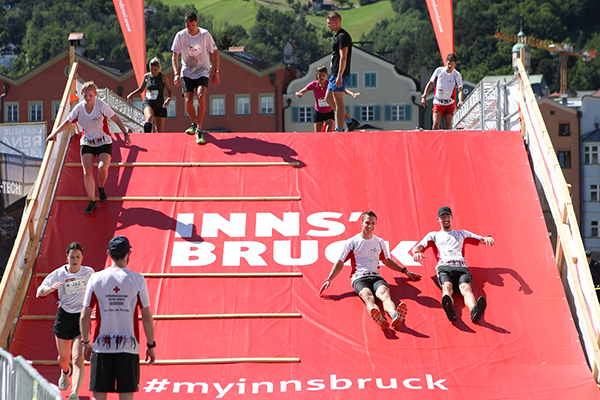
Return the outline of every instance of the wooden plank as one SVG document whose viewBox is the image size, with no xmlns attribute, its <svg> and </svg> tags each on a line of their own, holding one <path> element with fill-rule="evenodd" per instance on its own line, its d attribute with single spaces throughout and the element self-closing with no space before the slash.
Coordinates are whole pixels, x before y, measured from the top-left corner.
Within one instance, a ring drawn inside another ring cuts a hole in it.
<svg viewBox="0 0 600 400">
<path fill-rule="evenodd" d="M 218 319 L 257 319 L 270 318 L 268 319 L 277 318 L 300 318 L 302 317 L 300 313 L 234 313 L 232 314 L 184 314 L 162 315 L 155 315 L 152 317 L 156 320 L 195 320 Z M 55 319 L 55 315 L 23 315 L 19 318 L 23 320 L 43 321 Z M 90 319 L 96 319 L 93 315 Z M 141 315 L 137 317 L 141 320 Z"/>
<path fill-rule="evenodd" d="M 302 277 L 302 272 L 251 272 L 249 273 L 142 273 L 143 276 L 147 278 L 279 278 L 298 277 Z M 50 273 L 37 273 L 33 276 L 37 278 L 44 278 Z"/>
<path fill-rule="evenodd" d="M 116 162 L 110 164 L 110 167 L 252 167 L 275 166 L 291 166 L 296 167 L 300 166 L 300 162 Z M 81 163 L 65 163 L 65 167 L 81 167 Z M 94 167 L 98 165 L 98 163 L 94 163 Z"/>
<path fill-rule="evenodd" d="M 156 360 L 154 365 L 189 365 L 212 364 L 223 364 L 246 363 L 299 363 L 300 359 L 297 357 L 237 357 L 235 358 L 224 358 L 190 359 L 174 359 Z M 54 366 L 58 365 L 58 360 L 29 360 L 30 364 L 34 366 Z M 140 360 L 140 364 L 146 364 L 145 360 Z M 84 364 L 89 365 L 89 361 L 85 361 Z"/>
<path fill-rule="evenodd" d="M 192 201 L 196 202 L 213 201 L 217 202 L 224 201 L 299 201 L 301 200 L 300 196 L 288 196 L 242 197 L 172 197 L 164 196 L 166 197 L 146 196 L 117 196 L 113 197 L 108 197 L 108 201 L 171 201 L 175 202 L 182 201 Z M 59 196 L 54 199 L 60 201 L 89 201 L 89 197 L 77 196 Z"/>
</svg>

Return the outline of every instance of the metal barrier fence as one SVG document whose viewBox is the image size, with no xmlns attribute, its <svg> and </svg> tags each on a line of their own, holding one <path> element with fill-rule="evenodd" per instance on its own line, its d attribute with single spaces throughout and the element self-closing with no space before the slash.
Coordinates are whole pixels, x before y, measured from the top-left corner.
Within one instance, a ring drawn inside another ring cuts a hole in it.
<svg viewBox="0 0 600 400">
<path fill-rule="evenodd" d="M 0 349 L 0 399 L 5 400 L 62 400 L 61 392 L 56 387 L 51 384 L 34 368 L 21 356 L 14 357 L 9 353 L 4 350 Z"/>
</svg>

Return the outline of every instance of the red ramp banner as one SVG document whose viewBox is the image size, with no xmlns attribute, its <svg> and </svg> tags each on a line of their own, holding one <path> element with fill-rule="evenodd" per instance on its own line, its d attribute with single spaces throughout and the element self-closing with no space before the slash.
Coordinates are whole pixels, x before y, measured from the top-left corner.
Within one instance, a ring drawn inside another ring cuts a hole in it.
<svg viewBox="0 0 600 400">
<path fill-rule="evenodd" d="M 146 70 L 146 55 L 144 5 L 143 0 L 113 0 L 115 8 L 130 56 L 138 85 L 140 85 Z"/>
<path fill-rule="evenodd" d="M 453 18 L 453 9 L 452 0 L 426 0 L 430 16 L 442 58 L 444 63 L 447 55 L 455 52 L 454 51 Z"/>
</svg>

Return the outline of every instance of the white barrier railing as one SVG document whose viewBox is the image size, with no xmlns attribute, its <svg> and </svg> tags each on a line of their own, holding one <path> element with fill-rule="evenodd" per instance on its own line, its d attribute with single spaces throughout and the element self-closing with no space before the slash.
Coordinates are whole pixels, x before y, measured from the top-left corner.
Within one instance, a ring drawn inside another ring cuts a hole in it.
<svg viewBox="0 0 600 400">
<path fill-rule="evenodd" d="M 0 349 L 0 399 L 5 400 L 62 400 L 60 391 L 55 386 L 51 384 L 21 356 L 14 358 L 11 354 L 4 350 Z"/>
</svg>

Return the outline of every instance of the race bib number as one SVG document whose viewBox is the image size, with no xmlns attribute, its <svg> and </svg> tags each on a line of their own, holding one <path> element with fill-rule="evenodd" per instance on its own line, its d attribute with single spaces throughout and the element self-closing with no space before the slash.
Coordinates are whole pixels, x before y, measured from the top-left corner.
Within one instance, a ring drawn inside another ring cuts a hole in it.
<svg viewBox="0 0 600 400">
<path fill-rule="evenodd" d="M 318 106 L 321 107 L 328 107 L 329 105 L 325 99 L 326 98 L 320 98 L 316 101 L 318 102 Z"/>
<path fill-rule="evenodd" d="M 151 101 L 157 99 L 159 94 L 158 91 L 159 90 L 150 90 L 146 91 L 146 99 Z"/>
<path fill-rule="evenodd" d="M 440 258 L 440 262 L 446 265 L 459 266 L 461 266 L 465 264 L 465 262 L 461 251 L 457 250 L 453 250 L 442 254 Z"/>
<path fill-rule="evenodd" d="M 69 295 L 74 294 L 81 293 L 85 292 L 86 286 L 86 277 L 77 277 L 75 278 L 70 278 L 65 280 L 64 288 L 65 294 Z"/>
<path fill-rule="evenodd" d="M 438 89 L 436 95 L 439 99 L 444 100 L 449 100 L 451 97 L 451 92 L 440 89 Z"/>
</svg>

